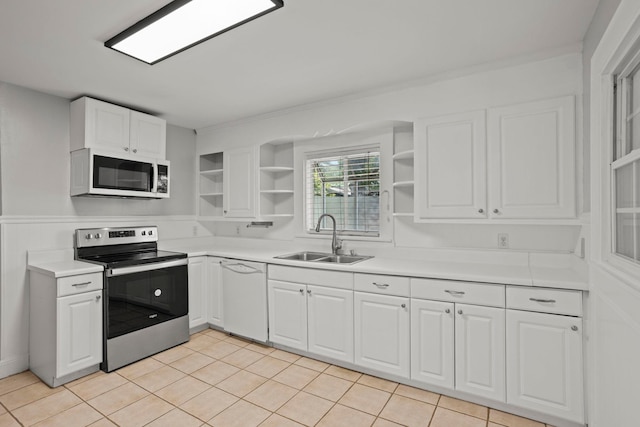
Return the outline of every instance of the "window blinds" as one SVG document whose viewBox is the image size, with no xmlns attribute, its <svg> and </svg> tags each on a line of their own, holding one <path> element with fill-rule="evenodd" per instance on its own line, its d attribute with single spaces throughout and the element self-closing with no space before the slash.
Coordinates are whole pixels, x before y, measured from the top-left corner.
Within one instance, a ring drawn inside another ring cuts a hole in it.
<svg viewBox="0 0 640 427">
<path fill-rule="evenodd" d="M 379 151 L 367 150 L 368 151 L 351 152 L 338 155 L 311 155 L 306 161 L 306 230 L 314 231 L 319 217 L 323 214 L 330 214 L 335 217 L 337 230 L 343 234 L 360 235 L 379 235 L 379 214 L 380 181 L 379 177 L 380 155 Z M 333 225 L 330 219 L 324 218 L 321 224 L 321 230 L 332 230 Z"/>
</svg>

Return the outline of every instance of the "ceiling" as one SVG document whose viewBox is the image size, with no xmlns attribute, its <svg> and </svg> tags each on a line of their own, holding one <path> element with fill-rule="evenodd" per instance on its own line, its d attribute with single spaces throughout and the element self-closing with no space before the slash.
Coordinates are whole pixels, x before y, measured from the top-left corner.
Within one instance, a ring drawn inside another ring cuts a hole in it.
<svg viewBox="0 0 640 427">
<path fill-rule="evenodd" d="M 583 40 L 599 0 L 286 0 L 283 8 L 152 66 L 130 58 L 103 46 L 105 41 L 169 2 L 165 0 L 2 0 L 0 7 L 0 80 L 70 99 L 88 95 L 162 116 L 171 124 L 197 129 L 332 98 L 365 92 L 476 65 L 578 44 Z"/>
</svg>

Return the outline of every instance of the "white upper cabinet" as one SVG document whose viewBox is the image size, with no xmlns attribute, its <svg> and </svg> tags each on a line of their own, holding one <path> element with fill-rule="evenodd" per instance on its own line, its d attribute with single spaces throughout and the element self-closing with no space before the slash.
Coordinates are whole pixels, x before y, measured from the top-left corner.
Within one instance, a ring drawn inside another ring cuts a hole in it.
<svg viewBox="0 0 640 427">
<path fill-rule="evenodd" d="M 231 218 L 251 218 L 255 217 L 256 211 L 255 191 L 256 181 L 256 151 L 254 147 L 247 147 L 232 150 L 224 151 L 224 173 L 223 177 L 224 187 L 224 216 Z"/>
<path fill-rule="evenodd" d="M 416 215 L 418 219 L 445 218 L 486 218 L 486 175 L 485 114 L 483 110 L 465 113 L 420 120 L 414 124 L 415 146 L 415 193 Z"/>
<path fill-rule="evenodd" d="M 71 118 L 70 133 L 70 151 L 86 148 L 100 148 L 119 153 L 124 153 L 160 159 L 166 159 L 166 121 L 160 118 L 87 97 L 83 97 L 72 102 L 70 109 Z"/>
<path fill-rule="evenodd" d="M 427 222 L 445 219 L 471 220 L 500 219 L 539 220 L 562 220 L 576 217 L 575 118 L 575 100 L 573 96 L 557 98 L 489 109 L 486 114 L 483 110 L 418 120 L 414 123 L 415 175 L 415 220 Z"/>
<path fill-rule="evenodd" d="M 498 218 L 572 218 L 576 216 L 575 207 L 575 101 L 573 96 L 564 97 L 492 109 L 488 109 L 488 156 L 489 202 L 490 216 Z"/>
<path fill-rule="evenodd" d="M 166 155 L 166 121 L 157 117 L 135 111 L 131 111 L 130 120 L 130 151 L 134 154 L 138 154 L 142 156 L 165 159 Z"/>
</svg>

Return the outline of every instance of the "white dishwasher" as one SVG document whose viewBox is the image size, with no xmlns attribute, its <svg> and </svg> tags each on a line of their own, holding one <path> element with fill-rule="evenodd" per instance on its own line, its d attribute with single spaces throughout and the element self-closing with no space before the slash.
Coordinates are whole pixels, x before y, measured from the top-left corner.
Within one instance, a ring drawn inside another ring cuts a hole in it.
<svg viewBox="0 0 640 427">
<path fill-rule="evenodd" d="M 227 332 L 262 342 L 266 342 L 268 337 L 267 294 L 266 264 L 241 260 L 225 259 L 221 261 L 222 275 L 224 318 L 224 328 Z"/>
</svg>

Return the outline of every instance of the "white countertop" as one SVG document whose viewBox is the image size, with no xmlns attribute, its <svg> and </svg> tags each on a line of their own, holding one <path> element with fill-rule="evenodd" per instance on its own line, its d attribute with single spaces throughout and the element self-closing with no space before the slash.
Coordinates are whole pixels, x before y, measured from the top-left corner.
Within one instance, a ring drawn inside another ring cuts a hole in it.
<svg viewBox="0 0 640 427">
<path fill-rule="evenodd" d="M 212 256 L 307 268 L 378 274 L 454 280 L 524 286 L 531 286 L 583 290 L 588 290 L 585 262 L 570 254 L 547 254 L 505 253 L 486 251 L 447 250 L 433 251 L 406 248 L 384 251 L 377 255 L 375 250 L 362 255 L 375 255 L 371 258 L 351 265 L 278 259 L 274 257 L 301 251 L 288 242 L 222 238 L 195 238 L 163 241 L 159 244 L 160 249 L 187 253 L 189 257 L 202 256 Z M 73 260 L 73 250 L 28 252 L 28 269 L 52 276 L 56 278 L 103 271 L 102 266 Z"/>
<path fill-rule="evenodd" d="M 292 248 L 290 243 L 274 241 L 262 242 L 246 239 L 212 238 L 194 238 L 160 242 L 161 249 L 185 252 L 189 257 L 200 256 L 212 256 L 238 259 L 307 268 L 347 271 L 358 273 L 366 273 L 455 280 L 525 286 L 532 286 L 584 290 L 588 290 L 588 282 L 574 255 L 568 254 L 546 254 L 533 256 L 527 253 L 514 253 L 504 254 L 496 252 L 454 250 L 440 251 L 446 255 L 437 255 L 437 251 L 429 251 L 402 249 L 396 254 L 385 253 L 351 265 L 277 259 L 276 256 L 298 252 L 303 249 Z M 371 255 L 363 250 L 361 255 Z"/>
</svg>

